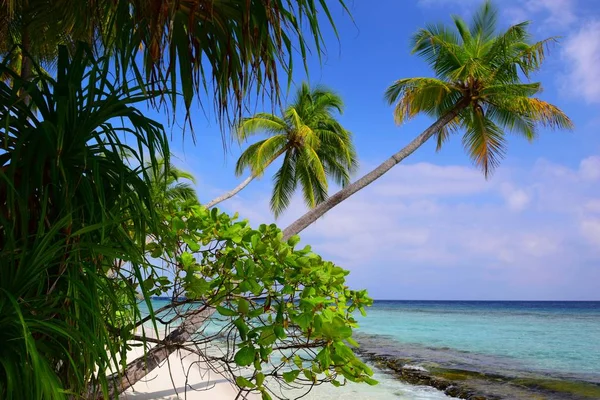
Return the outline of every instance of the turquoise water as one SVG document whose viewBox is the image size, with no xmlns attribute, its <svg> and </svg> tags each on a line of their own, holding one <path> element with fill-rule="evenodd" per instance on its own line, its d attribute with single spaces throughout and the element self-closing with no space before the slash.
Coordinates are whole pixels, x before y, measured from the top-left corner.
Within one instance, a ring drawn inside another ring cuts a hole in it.
<svg viewBox="0 0 600 400">
<path fill-rule="evenodd" d="M 377 301 L 368 311 L 367 317 L 358 317 L 361 326 L 356 335 L 362 349 L 371 352 L 411 360 L 411 364 L 427 366 L 434 365 L 445 368 L 470 370 L 511 377 L 525 377 L 538 376 L 582 381 L 600 384 L 600 302 L 462 302 L 430 301 Z M 429 400 L 448 399 L 443 393 L 431 388 L 408 385 L 377 371 L 377 378 L 382 383 L 375 388 L 364 385 L 350 385 L 339 389 L 328 386 L 317 387 L 305 398 L 310 399 L 417 399 Z M 152 300 L 155 308 L 165 305 L 166 301 Z"/>
<path fill-rule="evenodd" d="M 432 301 L 377 301 L 369 311 L 367 318 L 360 318 L 361 326 L 359 332 L 364 335 L 364 346 L 384 346 L 399 356 L 405 355 L 415 359 L 436 362 L 474 370 L 519 374 L 519 372 L 538 372 L 551 376 L 575 378 L 600 383 L 600 302 L 454 302 Z"/>
</svg>

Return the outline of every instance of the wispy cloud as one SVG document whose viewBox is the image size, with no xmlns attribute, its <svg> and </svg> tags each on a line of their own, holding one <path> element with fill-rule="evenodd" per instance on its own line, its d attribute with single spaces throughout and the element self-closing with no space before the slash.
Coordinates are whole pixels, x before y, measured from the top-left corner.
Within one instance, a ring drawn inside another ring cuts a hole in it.
<svg viewBox="0 0 600 400">
<path fill-rule="evenodd" d="M 566 28 L 573 24 L 577 19 L 575 11 L 575 1 L 571 0 L 526 0 L 524 1 L 516 1 L 504 8 L 505 14 L 509 16 L 511 22 L 515 23 L 530 20 L 535 20 L 541 26 L 552 26 L 553 29 L 560 28 Z"/>
<path fill-rule="evenodd" d="M 600 20 L 593 20 L 587 22 L 572 34 L 568 36 L 561 47 L 562 49 L 561 54 L 566 66 L 567 71 L 562 81 L 562 87 L 568 94 L 579 99 L 583 99 L 590 103 L 600 103 Z"/>
<path fill-rule="evenodd" d="M 577 20 L 576 11 L 576 4 L 575 0 L 506 0 L 496 3 L 502 15 L 506 17 L 510 23 L 516 23 L 528 20 L 535 20 L 539 26 L 550 25 L 555 29 L 558 28 L 562 29 L 570 26 Z M 473 10 L 473 7 L 481 4 L 484 0 L 419 0 L 418 4 L 423 7 L 436 7 L 447 6 L 458 7 L 464 11 Z"/>
<path fill-rule="evenodd" d="M 442 166 L 425 163 L 400 165 L 380 180 L 330 211 L 326 216 L 302 233 L 303 243 L 311 244 L 320 254 L 351 270 L 350 283 L 356 287 L 368 287 L 375 297 L 416 298 L 421 292 L 429 293 L 424 297 L 455 298 L 551 298 L 592 298 L 600 289 L 600 282 L 589 280 L 599 275 L 593 263 L 600 259 L 597 249 L 600 241 L 600 193 L 597 189 L 600 178 L 600 158 L 590 157 L 583 160 L 576 169 L 541 159 L 531 168 L 501 168 L 492 180 L 486 181 L 477 170 L 459 166 Z M 265 191 L 262 187 L 223 207 L 239 211 L 242 217 L 249 217 L 253 224 L 274 221 L 269 212 Z M 290 210 L 278 224 L 283 228 L 306 210 L 299 199 L 294 199 Z"/>
</svg>

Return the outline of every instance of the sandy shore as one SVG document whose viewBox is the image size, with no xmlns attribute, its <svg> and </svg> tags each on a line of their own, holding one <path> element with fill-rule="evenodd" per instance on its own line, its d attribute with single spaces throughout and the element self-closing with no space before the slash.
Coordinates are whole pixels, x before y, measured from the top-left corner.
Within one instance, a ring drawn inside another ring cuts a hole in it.
<svg viewBox="0 0 600 400">
<path fill-rule="evenodd" d="M 223 371 L 214 371 L 196 355 L 185 351 L 179 351 L 173 353 L 165 362 L 121 395 L 120 400 L 148 400 L 152 399 L 173 400 L 193 400 L 200 399 L 223 400 L 246 399 L 260 399 L 259 395 L 252 394 L 238 397 L 238 388 L 228 380 Z M 140 348 L 135 348 L 128 354 L 128 359 L 132 360 L 142 355 L 144 351 Z"/>
</svg>

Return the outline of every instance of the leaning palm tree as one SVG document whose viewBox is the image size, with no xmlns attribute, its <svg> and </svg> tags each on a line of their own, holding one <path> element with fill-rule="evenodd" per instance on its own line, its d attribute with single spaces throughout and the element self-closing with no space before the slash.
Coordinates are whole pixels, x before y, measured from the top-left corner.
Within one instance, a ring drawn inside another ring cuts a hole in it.
<svg viewBox="0 0 600 400">
<path fill-rule="evenodd" d="M 343 103 L 341 97 L 327 88 L 319 86 L 312 89 L 304 82 L 299 89 L 294 100 L 284 111 L 282 117 L 267 113 L 259 113 L 242 121 L 237 130 L 237 135 L 240 140 L 246 140 L 249 136 L 262 132 L 267 133 L 268 137 L 248 147 L 237 160 L 236 175 L 239 176 L 248 168 L 251 175 L 233 190 L 215 199 L 207 204 L 208 208 L 234 196 L 256 178 L 261 176 L 267 167 L 283 155 L 283 163 L 274 176 L 274 186 L 270 203 L 274 216 L 279 216 L 289 204 L 291 197 L 298 185 L 301 187 L 306 204 L 312 208 L 321 203 L 327 199 L 328 177 L 343 187 L 350 182 L 350 174 L 357 168 L 357 158 L 350 132 L 343 128 L 335 118 L 334 113 L 343 111 Z"/>
<path fill-rule="evenodd" d="M 519 23 L 498 34 L 497 29 L 497 11 L 487 0 L 474 16 L 470 27 L 459 17 L 453 17 L 455 29 L 440 25 L 433 25 L 417 32 L 413 39 L 413 52 L 423 56 L 435 73 L 435 78 L 407 78 L 396 81 L 387 90 L 385 96 L 388 102 L 395 105 L 395 120 L 399 124 L 419 114 L 424 113 L 435 118 L 435 122 L 405 147 L 372 171 L 343 189 L 297 220 L 284 230 L 284 238 L 288 238 L 304 229 L 333 207 L 376 180 L 430 139 L 436 138 L 438 150 L 453 133 L 462 132 L 462 142 L 466 152 L 487 178 L 499 164 L 507 149 L 506 132 L 511 132 L 524 137 L 530 141 L 536 138 L 539 127 L 552 128 L 571 128 L 572 124 L 568 117 L 557 107 L 533 96 L 541 91 L 540 82 L 523 82 L 522 77 L 528 78 L 541 67 L 547 46 L 556 39 L 551 38 L 532 44 L 527 30 L 529 22 Z"/>
</svg>

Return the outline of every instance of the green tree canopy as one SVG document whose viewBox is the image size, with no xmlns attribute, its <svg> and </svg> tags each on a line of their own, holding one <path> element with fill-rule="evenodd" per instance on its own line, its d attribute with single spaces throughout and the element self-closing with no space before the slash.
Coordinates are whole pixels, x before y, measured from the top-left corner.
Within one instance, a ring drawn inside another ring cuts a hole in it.
<svg viewBox="0 0 600 400">
<path fill-rule="evenodd" d="M 541 83 L 529 81 L 533 73 L 539 70 L 544 60 L 547 46 L 556 40 L 552 38 L 533 43 L 527 29 L 530 23 L 525 22 L 514 25 L 502 32 L 498 32 L 497 11 L 487 0 L 474 15 L 470 26 L 457 16 L 453 17 L 455 27 L 451 28 L 441 24 L 432 25 L 418 31 L 413 38 L 413 52 L 423 57 L 433 70 L 435 77 L 404 78 L 395 82 L 387 89 L 385 96 L 388 102 L 395 105 L 394 113 L 396 122 L 401 123 L 422 113 L 434 118 L 435 122 L 406 146 L 376 168 L 355 182 L 349 185 L 300 218 L 284 230 L 285 237 L 297 234 L 333 207 L 376 180 L 415 151 L 432 137 L 437 136 L 438 150 L 453 132 L 462 132 L 462 141 L 466 152 L 487 178 L 498 165 L 506 151 L 507 144 L 506 133 L 511 132 L 523 136 L 531 141 L 536 138 L 539 127 L 570 129 L 572 124 L 569 118 L 557 107 L 534 96 L 541 91 Z"/>
<path fill-rule="evenodd" d="M 466 152 L 487 177 L 499 163 L 506 151 L 506 132 L 512 132 L 531 141 L 536 138 L 539 127 L 568 129 L 572 126 L 568 117 L 557 107 L 534 96 L 541 91 L 541 82 L 523 82 L 541 67 L 548 45 L 557 39 L 550 38 L 534 43 L 530 42 L 531 37 L 527 29 L 530 22 L 523 22 L 512 26 L 502 33 L 497 33 L 497 11 L 490 2 L 486 2 L 475 14 L 470 24 L 457 16 L 453 17 L 454 29 L 441 25 L 430 25 L 413 36 L 413 52 L 423 57 L 435 73 L 436 78 L 406 78 L 397 81 L 386 90 L 386 99 L 391 103 L 395 103 L 395 120 L 400 123 L 421 113 L 429 115 L 437 119 L 458 108 L 458 113 L 449 123 L 435 133 L 439 149 L 452 132 L 463 132 L 462 141 Z"/>
<path fill-rule="evenodd" d="M 267 138 L 251 145 L 242 153 L 236 165 L 236 175 L 240 175 L 248 168 L 252 174 L 260 175 L 271 162 L 283 154 L 283 163 L 274 176 L 274 186 L 270 204 L 275 216 L 280 215 L 289 204 L 291 197 L 299 184 L 306 204 L 312 208 L 327 199 L 328 179 L 343 187 L 349 183 L 351 174 L 356 170 L 358 162 L 351 135 L 336 119 L 334 114 L 343 112 L 343 101 L 339 96 L 326 87 L 318 86 L 311 89 L 307 83 L 303 83 L 297 92 L 293 101 L 283 112 L 282 117 L 263 112 L 242 120 L 237 132 L 239 140 L 246 140 L 249 136 L 259 133 L 267 133 Z"/>
</svg>

